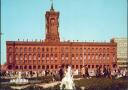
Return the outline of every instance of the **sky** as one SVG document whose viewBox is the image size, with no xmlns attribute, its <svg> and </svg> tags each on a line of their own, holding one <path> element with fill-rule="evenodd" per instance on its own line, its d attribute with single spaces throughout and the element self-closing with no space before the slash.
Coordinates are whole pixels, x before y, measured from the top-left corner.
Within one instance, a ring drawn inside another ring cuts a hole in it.
<svg viewBox="0 0 128 90">
<path fill-rule="evenodd" d="M 95 41 L 101 42 L 106 41 L 110 41 L 111 38 L 118 37 L 126 37 L 127 35 L 127 0 L 53 0 L 53 3 L 55 11 L 59 11 L 60 12 L 59 21 L 59 29 L 61 41 L 68 40 L 90 41 L 90 42 L 94 40 Z M 50 10 L 51 4 L 51 0 L 1 0 L 1 30 L 3 34 L 1 38 L 2 42 L 1 43 L 1 62 L 2 64 L 6 62 L 6 41 L 17 41 L 18 39 L 23 40 L 27 40 L 27 39 L 31 41 L 36 39 L 38 40 L 42 39 L 43 41 L 45 37 L 45 15 L 46 11 Z"/>
</svg>

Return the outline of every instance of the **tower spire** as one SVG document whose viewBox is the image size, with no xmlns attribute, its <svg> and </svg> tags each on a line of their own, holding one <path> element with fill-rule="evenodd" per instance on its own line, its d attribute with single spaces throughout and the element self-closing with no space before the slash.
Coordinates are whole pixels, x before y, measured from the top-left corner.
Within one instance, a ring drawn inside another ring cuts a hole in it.
<svg viewBox="0 0 128 90">
<path fill-rule="evenodd" d="M 53 0 L 51 0 L 52 4 L 51 5 L 51 9 L 49 10 L 54 11 L 53 4 Z"/>
</svg>

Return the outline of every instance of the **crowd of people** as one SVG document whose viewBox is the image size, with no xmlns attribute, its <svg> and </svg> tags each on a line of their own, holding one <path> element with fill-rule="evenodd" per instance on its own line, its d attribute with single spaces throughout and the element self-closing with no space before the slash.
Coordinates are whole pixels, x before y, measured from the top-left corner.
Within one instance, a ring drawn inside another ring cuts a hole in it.
<svg viewBox="0 0 128 90">
<path fill-rule="evenodd" d="M 109 66 L 104 66 L 103 68 L 99 67 L 98 67 L 95 69 L 88 69 L 87 67 L 83 67 L 82 73 L 83 77 L 85 77 L 89 78 L 93 76 L 97 77 L 98 78 L 102 77 L 107 78 L 111 78 L 112 80 L 113 77 L 116 78 L 127 76 L 128 76 L 128 70 L 126 69 L 120 69 L 114 68 L 116 69 L 111 70 Z"/>
<path fill-rule="evenodd" d="M 104 67 L 106 66 L 102 67 L 104 68 L 98 67 L 94 69 L 89 69 L 88 67 L 84 66 L 84 67 L 79 70 L 80 69 L 72 69 L 72 74 L 74 75 L 78 75 L 83 77 L 84 78 L 89 78 L 93 77 L 93 76 L 98 78 L 102 77 L 109 78 L 115 77 L 119 78 L 117 77 L 122 77 L 128 75 L 128 70 L 126 69 L 114 69 L 112 70 L 108 67 Z M 62 65 L 58 70 L 48 70 L 48 69 L 40 71 L 30 71 L 24 72 L 20 71 L 22 72 L 22 77 L 25 78 L 39 77 L 44 76 L 52 76 L 56 79 L 60 80 L 61 81 L 65 74 L 67 69 L 67 66 Z M 0 73 L 0 77 L 5 78 L 13 78 L 19 75 L 18 74 L 19 71 L 1 71 Z"/>
</svg>

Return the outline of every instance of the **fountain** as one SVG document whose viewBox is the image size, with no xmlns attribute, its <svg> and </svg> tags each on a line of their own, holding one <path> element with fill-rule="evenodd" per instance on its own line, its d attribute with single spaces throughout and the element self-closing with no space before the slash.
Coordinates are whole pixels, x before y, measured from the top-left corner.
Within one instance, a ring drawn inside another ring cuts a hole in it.
<svg viewBox="0 0 128 90">
<path fill-rule="evenodd" d="M 22 89 L 28 87 L 27 83 L 28 85 L 28 80 L 27 79 L 23 79 L 21 75 L 21 72 L 19 72 L 18 75 L 19 76 L 15 79 L 10 80 L 11 85 L 12 83 L 11 88 L 16 89 Z"/>
<path fill-rule="evenodd" d="M 10 83 L 21 84 L 27 84 L 28 82 L 28 80 L 26 79 L 22 79 L 21 72 L 18 73 L 18 78 L 10 80 Z"/>
<path fill-rule="evenodd" d="M 73 78 L 72 71 L 70 66 L 68 66 L 68 68 L 64 78 L 62 79 L 60 87 L 61 90 L 64 89 L 65 89 L 68 90 L 66 89 L 75 90 L 75 86 Z"/>
</svg>

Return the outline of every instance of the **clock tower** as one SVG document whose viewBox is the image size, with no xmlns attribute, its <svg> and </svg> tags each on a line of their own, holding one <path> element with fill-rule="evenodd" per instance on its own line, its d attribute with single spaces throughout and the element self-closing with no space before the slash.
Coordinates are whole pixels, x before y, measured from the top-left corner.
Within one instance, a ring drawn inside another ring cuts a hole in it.
<svg viewBox="0 0 128 90">
<path fill-rule="evenodd" d="M 59 32 L 58 31 L 59 23 L 58 18 L 59 20 L 59 12 L 54 11 L 53 4 L 54 3 L 52 3 L 50 11 L 47 11 L 45 15 L 45 20 L 46 24 L 45 28 L 46 26 L 46 33 L 45 42 L 60 42 Z"/>
</svg>

